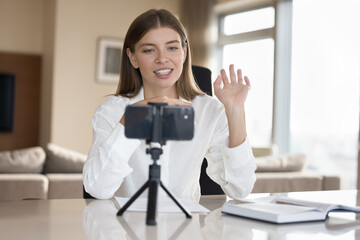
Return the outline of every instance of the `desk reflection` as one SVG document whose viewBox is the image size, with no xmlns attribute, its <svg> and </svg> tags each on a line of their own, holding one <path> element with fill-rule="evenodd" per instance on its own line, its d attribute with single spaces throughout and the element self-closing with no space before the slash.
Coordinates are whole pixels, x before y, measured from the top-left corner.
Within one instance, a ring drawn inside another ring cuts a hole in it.
<svg viewBox="0 0 360 240">
<path fill-rule="evenodd" d="M 156 218 L 157 222 L 157 226 L 147 226 L 145 222 L 146 218 L 146 213 L 142 212 L 125 212 L 122 217 L 117 217 L 116 214 L 118 210 L 113 200 L 92 200 L 94 201 L 89 201 L 83 211 L 83 227 L 89 239 L 177 239 L 181 238 L 188 239 L 203 239 L 199 222 L 199 215 L 193 215 L 192 219 L 186 219 L 183 213 L 158 213 Z"/>
<path fill-rule="evenodd" d="M 157 226 L 147 226 L 145 223 L 146 213 L 142 212 L 125 212 L 123 216 L 119 217 L 115 216 L 118 209 L 113 200 L 93 200 L 88 202 L 83 211 L 83 228 L 89 239 L 197 239 L 258 239 L 274 239 L 278 240 L 291 239 L 296 235 L 297 239 L 302 239 L 302 237 L 309 239 L 318 239 L 319 236 L 334 239 L 357 239 L 356 237 L 360 228 L 360 221 L 356 219 L 355 214 L 348 214 L 345 219 L 335 212 L 326 222 L 318 222 L 300 223 L 279 225 L 225 215 L 221 214 L 221 208 L 216 209 L 207 215 L 192 214 L 192 219 L 185 218 L 183 213 L 157 213 Z"/>
</svg>

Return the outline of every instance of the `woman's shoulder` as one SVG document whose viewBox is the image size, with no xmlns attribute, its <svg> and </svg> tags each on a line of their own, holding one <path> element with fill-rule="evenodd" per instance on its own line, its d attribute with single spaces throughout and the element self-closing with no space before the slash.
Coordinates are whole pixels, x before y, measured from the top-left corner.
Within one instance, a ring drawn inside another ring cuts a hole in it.
<svg viewBox="0 0 360 240">
<path fill-rule="evenodd" d="M 111 108 L 118 108 L 118 107 L 122 108 L 126 105 L 127 105 L 129 101 L 128 98 L 127 98 L 120 96 L 119 96 L 112 95 L 108 96 L 101 102 L 97 108 L 97 110 L 99 110 Z"/>
</svg>

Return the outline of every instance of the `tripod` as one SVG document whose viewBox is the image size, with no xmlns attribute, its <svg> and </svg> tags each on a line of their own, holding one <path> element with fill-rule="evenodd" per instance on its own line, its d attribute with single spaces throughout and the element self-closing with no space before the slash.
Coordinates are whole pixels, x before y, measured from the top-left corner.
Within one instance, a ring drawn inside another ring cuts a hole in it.
<svg viewBox="0 0 360 240">
<path fill-rule="evenodd" d="M 148 148 L 146 153 L 150 154 L 153 161 L 153 164 L 149 166 L 149 179 L 129 200 L 122 208 L 118 211 L 117 216 L 121 216 L 132 203 L 143 193 L 146 188 L 149 188 L 148 197 L 147 210 L 146 225 L 156 225 L 156 216 L 157 200 L 158 186 L 160 185 L 161 187 L 167 194 L 185 214 L 187 218 L 191 218 L 191 214 L 185 209 L 169 191 L 163 184 L 160 179 L 160 165 L 158 165 L 156 161 L 157 161 L 162 153 L 162 148 Z"/>
<path fill-rule="evenodd" d="M 156 225 L 156 215 L 157 203 L 158 187 L 159 185 L 184 213 L 187 218 L 191 218 L 191 215 L 181 204 L 169 191 L 163 184 L 160 179 L 160 174 L 161 170 L 160 165 L 157 164 L 157 160 L 159 160 L 160 156 L 163 152 L 161 148 L 151 146 L 151 142 L 157 142 L 165 144 L 165 141 L 160 137 L 162 133 L 161 130 L 161 107 L 165 104 L 158 104 L 154 103 L 155 109 L 155 113 L 153 117 L 153 131 L 152 140 L 147 141 L 150 147 L 146 149 L 146 153 L 151 155 L 151 159 L 153 160 L 153 164 L 149 166 L 149 179 L 129 200 L 122 208 L 118 211 L 117 216 L 121 216 L 132 203 L 148 188 L 148 197 L 147 210 L 146 225 Z"/>
</svg>

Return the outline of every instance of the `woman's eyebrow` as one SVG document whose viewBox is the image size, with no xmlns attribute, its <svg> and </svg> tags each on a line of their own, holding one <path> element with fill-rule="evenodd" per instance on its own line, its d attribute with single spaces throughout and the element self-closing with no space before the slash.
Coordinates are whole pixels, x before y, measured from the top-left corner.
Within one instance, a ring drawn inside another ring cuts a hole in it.
<svg viewBox="0 0 360 240">
<path fill-rule="evenodd" d="M 138 47 L 151 46 L 156 46 L 156 44 L 152 43 L 143 43 Z M 167 45 L 175 43 L 179 43 L 180 45 L 180 41 L 178 40 L 172 40 L 165 43 Z"/>
<path fill-rule="evenodd" d="M 165 44 L 179 43 L 180 45 L 180 41 L 178 40 L 171 40 L 173 41 L 169 41 Z"/>
<path fill-rule="evenodd" d="M 142 45 L 141 43 L 139 47 L 150 46 L 155 46 L 155 44 L 149 43 L 143 43 Z"/>
</svg>

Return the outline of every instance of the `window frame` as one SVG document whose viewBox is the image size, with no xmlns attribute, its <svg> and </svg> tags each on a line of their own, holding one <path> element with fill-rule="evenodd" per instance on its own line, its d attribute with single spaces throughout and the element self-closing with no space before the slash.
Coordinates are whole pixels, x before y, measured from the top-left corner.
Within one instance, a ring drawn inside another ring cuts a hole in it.
<svg viewBox="0 0 360 240">
<path fill-rule="evenodd" d="M 273 103 L 271 140 L 270 145 L 276 145 L 279 153 L 284 153 L 289 151 L 290 129 L 290 116 L 291 82 L 291 53 L 292 31 L 292 0 L 272 1 L 260 0 L 250 4 L 241 2 L 228 4 L 218 4 L 215 10 L 215 15 L 218 27 L 216 49 L 216 55 L 217 59 L 216 66 L 219 71 L 223 60 L 223 47 L 228 44 L 232 44 L 272 38 L 274 42 L 274 48 Z M 273 27 L 264 29 L 230 35 L 224 35 L 224 20 L 225 16 L 238 13 L 260 9 L 268 7 L 273 7 L 275 11 L 275 22 Z"/>
</svg>

